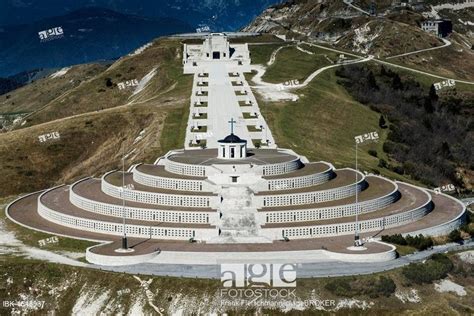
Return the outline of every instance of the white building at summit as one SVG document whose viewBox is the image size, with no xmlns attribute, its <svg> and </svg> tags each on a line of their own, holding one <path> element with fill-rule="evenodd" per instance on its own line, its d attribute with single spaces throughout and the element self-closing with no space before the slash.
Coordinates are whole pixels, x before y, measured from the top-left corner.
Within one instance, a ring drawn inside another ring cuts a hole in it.
<svg viewBox="0 0 474 316">
<path fill-rule="evenodd" d="M 227 36 L 222 33 L 213 33 L 206 37 L 203 43 L 194 45 L 184 44 L 183 59 L 184 73 L 195 73 L 198 71 L 203 71 L 202 69 L 210 61 L 214 62 L 218 61 L 225 62 L 227 66 L 249 66 L 250 64 L 250 55 L 248 47 L 248 44 L 230 44 Z M 238 67 L 234 70 L 239 70 L 240 67 Z"/>
</svg>

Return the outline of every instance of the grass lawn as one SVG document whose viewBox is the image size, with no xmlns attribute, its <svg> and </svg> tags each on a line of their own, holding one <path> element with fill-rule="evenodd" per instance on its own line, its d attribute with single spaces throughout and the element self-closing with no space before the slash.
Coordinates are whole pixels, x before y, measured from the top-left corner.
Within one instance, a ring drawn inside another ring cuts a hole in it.
<svg viewBox="0 0 474 316">
<path fill-rule="evenodd" d="M 254 64 L 261 64 L 266 65 L 266 64 L 269 60 L 273 51 L 277 49 L 282 46 L 286 45 L 288 44 L 283 43 L 281 44 L 257 45 L 249 45 L 249 48 L 251 56 L 251 63 Z"/>
<path fill-rule="evenodd" d="M 204 133 L 207 132 L 207 126 L 200 126 L 198 130 L 193 129 L 193 133 L 194 132 Z"/>
<path fill-rule="evenodd" d="M 244 101 L 239 101 L 239 106 L 245 107 L 246 106 L 252 107 L 251 106 L 253 105 L 251 104 L 246 104 L 246 102 Z"/>
<path fill-rule="evenodd" d="M 275 63 L 269 66 L 263 78 L 264 81 L 275 83 L 281 83 L 285 81 L 297 79 L 302 81 L 306 78 L 313 72 L 318 69 L 331 64 L 324 56 L 323 54 L 319 54 L 311 55 L 300 51 L 295 47 L 287 47 L 289 48 L 284 48 L 278 52 Z"/>
<path fill-rule="evenodd" d="M 206 102 L 201 102 L 201 104 L 199 105 L 195 104 L 197 105 L 194 105 L 194 107 L 207 107 L 208 105 L 208 103 Z"/>
<path fill-rule="evenodd" d="M 249 132 L 260 132 L 261 130 L 262 129 L 258 129 L 253 125 L 247 125 L 247 128 Z"/>
<path fill-rule="evenodd" d="M 163 133 L 161 134 L 160 141 L 163 154 L 173 149 L 182 148 L 185 140 L 185 136 L 187 128 L 187 123 L 189 112 L 189 105 L 184 105 L 177 108 L 175 108 L 169 111 L 165 120 L 164 123 Z"/>
<path fill-rule="evenodd" d="M 242 114 L 244 119 L 252 119 L 258 117 L 256 116 L 252 116 L 250 112 L 243 112 Z"/>
<path fill-rule="evenodd" d="M 199 116 L 193 115 L 193 119 L 207 119 L 207 113 L 200 113 L 200 114 Z"/>
<path fill-rule="evenodd" d="M 396 250 L 400 256 L 403 256 L 411 254 L 417 251 L 414 247 L 408 246 L 398 245 L 394 245 L 396 246 Z"/>
</svg>

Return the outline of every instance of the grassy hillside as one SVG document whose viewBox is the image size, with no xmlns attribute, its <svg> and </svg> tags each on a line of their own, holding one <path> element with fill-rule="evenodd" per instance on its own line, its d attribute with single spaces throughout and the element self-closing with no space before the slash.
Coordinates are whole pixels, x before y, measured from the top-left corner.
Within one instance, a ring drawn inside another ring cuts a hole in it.
<svg viewBox="0 0 474 316">
<path fill-rule="evenodd" d="M 181 46 L 179 42 L 162 39 L 157 41 L 143 52 L 137 55 L 123 57 L 111 65 L 109 68 L 72 89 L 61 97 L 54 100 L 27 118 L 25 127 L 83 113 L 105 109 L 127 104 L 144 103 L 150 101 L 155 101 L 154 105 L 162 105 L 165 101 L 157 102 L 158 95 L 163 94 L 172 89 L 180 82 L 184 80 L 181 70 Z M 142 92 L 136 95 L 132 95 L 134 88 L 119 89 L 116 84 L 135 79 L 139 81 L 155 68 L 157 69 L 157 73 Z"/>
<path fill-rule="evenodd" d="M 301 45 L 301 49 L 314 54 L 311 54 L 298 50 L 296 46 L 291 46 L 281 49 L 278 54 L 275 63 L 269 66 L 263 78 L 264 81 L 274 83 L 281 83 L 287 80 L 294 80 L 296 79 L 302 81 L 306 78 L 313 72 L 318 69 L 332 64 L 330 60 L 337 61 L 337 54 L 319 49 L 306 45 Z"/>
<path fill-rule="evenodd" d="M 30 192 L 49 187 L 55 184 L 73 180 L 87 175 L 100 174 L 108 169 L 118 167 L 122 150 L 128 153 L 135 150 L 130 156 L 130 165 L 135 159 L 151 159 L 161 153 L 159 138 L 167 112 L 150 107 L 144 106 L 135 108 L 125 107 L 77 116 L 18 130 L 0 134 L 0 170 L 4 176 L 0 180 L 0 196 L 4 196 L 24 192 Z M 61 135 L 59 140 L 51 140 L 41 143 L 38 136 L 57 131 Z M 133 145 L 135 139 L 144 128 L 146 137 Z"/>
<path fill-rule="evenodd" d="M 15 90 L 0 96 L 0 114 L 17 113 L 30 113 L 39 109 L 53 100 L 59 97 L 64 93 L 69 91 L 102 72 L 108 67 L 104 64 L 85 64 L 71 67 L 64 75 L 54 78 L 50 76 L 38 80 L 21 88 Z"/>
<path fill-rule="evenodd" d="M 43 87 L 51 87 L 45 93 L 62 96 L 51 101 L 52 97 L 46 98 L 38 98 L 18 109 L 28 111 L 33 111 L 26 124 L 13 131 L 0 134 L 0 169 L 4 176 L 0 181 L 0 196 L 29 192 L 49 187 L 55 184 L 67 182 L 92 174 L 98 175 L 119 165 L 122 152 L 128 153 L 127 165 L 144 161 L 151 162 L 168 150 L 182 147 L 187 119 L 192 78 L 182 74 L 181 59 L 181 44 L 177 41 L 162 39 L 139 55 L 123 57 L 105 70 L 95 65 L 76 66 L 69 70 L 64 77 L 59 79 L 47 78 L 13 92 L 12 96 L 17 102 L 28 101 L 28 92 L 35 91 Z M 153 77 L 143 91 L 131 97 L 131 90 L 119 90 L 115 83 L 134 78 L 140 78 L 150 72 L 155 66 L 158 70 L 157 75 Z M 83 75 L 90 74 L 90 78 L 72 87 L 61 84 L 79 73 Z M 38 136 L 58 131 L 60 139 L 40 142 Z M 114 83 L 108 88 L 106 83 L 108 78 Z"/>
</svg>

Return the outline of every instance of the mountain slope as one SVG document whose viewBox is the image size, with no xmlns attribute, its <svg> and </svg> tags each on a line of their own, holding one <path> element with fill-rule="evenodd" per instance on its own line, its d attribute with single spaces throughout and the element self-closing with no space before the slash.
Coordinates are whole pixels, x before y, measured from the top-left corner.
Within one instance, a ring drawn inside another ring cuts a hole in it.
<svg viewBox="0 0 474 316">
<path fill-rule="evenodd" d="M 341 1 L 323 0 L 324 1 L 296 0 L 270 7 L 243 30 L 248 31 L 258 31 L 276 34 L 284 34 L 291 38 L 323 42 L 338 48 L 352 51 L 361 54 L 371 54 L 379 58 L 384 58 L 415 51 L 446 45 L 437 37 L 421 30 L 419 23 L 425 19 L 421 13 L 392 7 L 386 3 L 377 1 L 378 7 L 386 9 L 375 16 L 369 16 L 348 6 Z M 406 58 L 399 58 L 392 61 L 426 70 L 438 70 L 440 74 L 462 79 L 474 80 L 474 53 L 471 49 L 470 32 L 464 34 L 454 33 L 447 39 L 453 44 L 439 50 L 419 53 Z M 361 2 L 357 4 L 366 10 L 369 5 Z M 454 62 L 455 60 L 464 62 Z"/>
</svg>

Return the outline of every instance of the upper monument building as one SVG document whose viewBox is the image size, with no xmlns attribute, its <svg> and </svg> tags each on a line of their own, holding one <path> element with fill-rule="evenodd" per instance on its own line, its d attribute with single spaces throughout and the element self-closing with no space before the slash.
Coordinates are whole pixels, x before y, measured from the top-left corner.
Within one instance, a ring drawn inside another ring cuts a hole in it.
<svg viewBox="0 0 474 316">
<path fill-rule="evenodd" d="M 234 72 L 238 70 L 249 72 L 250 56 L 248 44 L 231 44 L 227 36 L 223 33 L 212 33 L 207 36 L 202 44 L 184 44 L 183 59 L 184 73 L 190 73 L 203 72 L 208 62 L 214 62 L 218 61 L 225 62 L 227 67 L 232 67 Z"/>
</svg>

